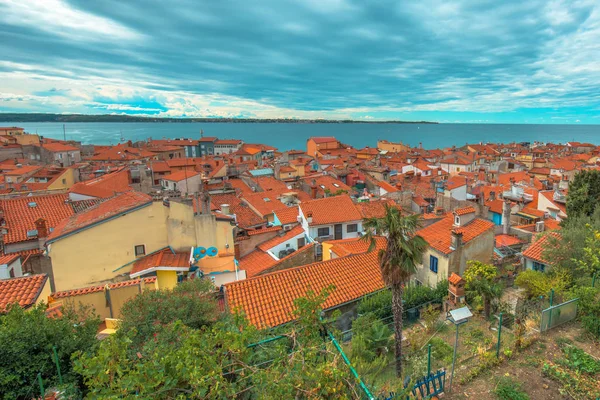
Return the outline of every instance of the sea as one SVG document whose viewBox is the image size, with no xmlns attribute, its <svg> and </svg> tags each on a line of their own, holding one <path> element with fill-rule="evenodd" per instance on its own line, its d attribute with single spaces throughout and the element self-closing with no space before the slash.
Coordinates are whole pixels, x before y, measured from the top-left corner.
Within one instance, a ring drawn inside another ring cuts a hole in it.
<svg viewBox="0 0 600 400">
<path fill-rule="evenodd" d="M 484 142 L 504 143 L 519 142 L 543 142 L 564 143 L 569 141 L 588 142 L 600 145 L 600 125 L 544 125 L 522 124 L 414 124 L 334 123 L 208 123 L 172 122 L 156 123 L 148 122 L 106 123 L 69 123 L 65 124 L 56 122 L 34 123 L 18 123 L 2 122 L 2 126 L 21 126 L 28 132 L 51 138 L 73 140 L 88 144 L 108 145 L 130 140 L 134 142 L 148 139 L 181 138 L 199 138 L 202 131 L 205 136 L 215 136 L 221 139 L 240 139 L 247 143 L 264 143 L 275 147 L 282 151 L 294 149 L 305 149 L 307 139 L 314 136 L 334 136 L 343 143 L 359 148 L 367 146 L 375 147 L 378 139 L 404 143 L 413 146 L 421 145 L 425 148 L 442 148 Z"/>
</svg>

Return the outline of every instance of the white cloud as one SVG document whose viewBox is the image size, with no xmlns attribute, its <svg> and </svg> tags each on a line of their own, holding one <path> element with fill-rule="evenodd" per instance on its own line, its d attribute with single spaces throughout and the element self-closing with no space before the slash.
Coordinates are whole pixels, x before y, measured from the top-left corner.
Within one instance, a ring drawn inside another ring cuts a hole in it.
<svg viewBox="0 0 600 400">
<path fill-rule="evenodd" d="M 23 25 L 38 30 L 42 30 L 74 40 L 105 40 L 109 39 L 130 40 L 140 39 L 142 35 L 135 31 L 110 19 L 98 16 L 75 8 L 63 0 L 3 0 L 0 4 L 0 22 L 11 25 Z"/>
</svg>

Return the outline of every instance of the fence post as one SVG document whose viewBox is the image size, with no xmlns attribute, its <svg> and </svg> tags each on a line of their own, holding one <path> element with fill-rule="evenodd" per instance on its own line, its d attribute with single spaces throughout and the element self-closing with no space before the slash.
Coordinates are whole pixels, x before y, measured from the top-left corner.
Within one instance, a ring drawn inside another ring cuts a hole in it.
<svg viewBox="0 0 600 400">
<path fill-rule="evenodd" d="M 503 313 L 502 311 L 499 315 L 498 337 L 497 343 L 497 347 L 496 351 L 497 355 L 497 358 L 499 358 L 500 347 L 501 341 L 501 334 L 503 318 Z"/>
<path fill-rule="evenodd" d="M 63 383 L 63 381 L 60 367 L 58 353 L 57 355 L 57 350 L 56 346 L 53 346 L 53 356 L 57 369 L 59 380 L 60 385 L 64 384 Z"/>
<path fill-rule="evenodd" d="M 428 364 L 427 375 L 428 377 L 431 373 L 431 344 L 428 344 Z"/>
<path fill-rule="evenodd" d="M 37 378 L 40 389 L 41 399 L 44 399 L 45 395 L 45 391 L 42 378 L 41 375 L 41 373 L 38 373 Z"/>
<path fill-rule="evenodd" d="M 552 316 L 552 310 L 554 294 L 554 290 L 552 287 L 550 294 L 550 300 L 549 298 L 550 303 L 549 308 L 550 308 L 549 312 L 548 323 L 549 328 L 551 326 Z"/>
</svg>

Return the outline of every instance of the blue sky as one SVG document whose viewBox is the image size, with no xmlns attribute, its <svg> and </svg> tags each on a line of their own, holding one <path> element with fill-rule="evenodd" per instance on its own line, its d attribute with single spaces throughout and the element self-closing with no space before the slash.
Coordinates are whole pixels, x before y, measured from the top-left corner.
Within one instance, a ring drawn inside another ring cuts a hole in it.
<svg viewBox="0 0 600 400">
<path fill-rule="evenodd" d="M 600 123 L 600 2 L 547 0 L 492 1 L 430 0 L 417 1 L 311 0 L 229 0 L 209 1 L 187 0 L 69 0 L 0 0 L 0 112 L 116 113 L 180 117 L 222 117 L 434 120 L 444 122 L 557 123 Z"/>
</svg>

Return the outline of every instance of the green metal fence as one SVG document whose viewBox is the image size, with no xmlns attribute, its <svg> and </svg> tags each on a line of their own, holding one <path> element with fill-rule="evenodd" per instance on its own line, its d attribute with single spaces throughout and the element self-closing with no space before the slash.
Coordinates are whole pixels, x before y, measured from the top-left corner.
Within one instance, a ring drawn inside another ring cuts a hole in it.
<svg viewBox="0 0 600 400">
<path fill-rule="evenodd" d="M 540 332 L 544 332 L 576 318 L 577 314 L 578 299 L 573 299 L 568 301 L 548 308 L 543 310 L 541 316 L 541 321 Z"/>
</svg>

